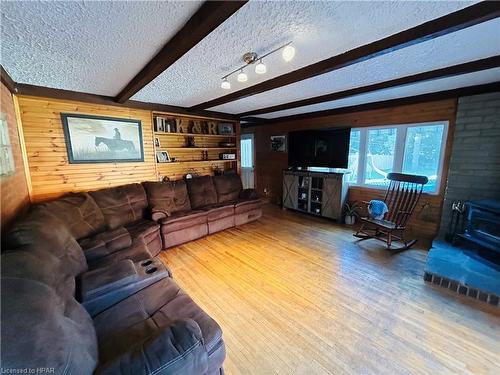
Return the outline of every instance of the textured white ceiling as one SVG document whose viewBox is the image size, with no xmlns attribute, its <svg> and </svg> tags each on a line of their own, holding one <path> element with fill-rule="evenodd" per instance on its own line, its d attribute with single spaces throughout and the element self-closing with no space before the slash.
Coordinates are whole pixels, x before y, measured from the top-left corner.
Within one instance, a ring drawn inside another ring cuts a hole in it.
<svg viewBox="0 0 500 375">
<path fill-rule="evenodd" d="M 500 67 L 488 70 L 466 74 L 459 76 L 424 82 L 398 88 L 394 88 L 372 92 L 338 100 L 281 111 L 260 115 L 258 117 L 267 118 L 273 118 L 311 112 L 331 109 L 345 107 L 386 100 L 397 99 L 417 95 L 470 86 L 498 81 L 500 81 Z"/>
<path fill-rule="evenodd" d="M 218 28 L 136 95 L 132 99 L 156 103 L 191 106 L 280 75 L 471 5 L 474 1 L 254 1 L 249 2 Z M 116 95 L 130 80 L 183 25 L 200 6 L 200 1 L 113 1 L 11 2 L 1 1 L 1 63 L 16 82 L 105 95 Z M 443 37 L 311 79 L 213 108 L 224 112 L 237 113 L 351 88 L 490 56 L 500 54 L 500 20 L 494 20 Z M 268 118 L 383 100 L 499 80 L 498 69 L 362 95 L 351 98 L 269 114 Z M 265 59 L 268 69 L 268 74 L 258 76 L 251 69 L 247 84 L 237 83 L 233 77 L 231 90 L 220 90 L 220 78 L 241 64 L 241 56 L 248 51 L 263 53 L 292 39 L 298 52 L 293 62 L 285 63 L 278 54 Z"/>
<path fill-rule="evenodd" d="M 405 76 L 500 54 L 500 19 L 496 19 L 422 43 L 399 50 L 392 53 L 306 80 L 285 86 L 256 95 L 211 108 L 213 110 L 231 113 L 239 113 L 302 99 L 367 85 Z"/>
<path fill-rule="evenodd" d="M 295 1 L 250 1 L 224 23 L 179 60 L 133 97 L 137 100 L 165 103 L 183 106 L 191 106 L 285 73 L 354 48 L 468 6 L 472 2 L 426 1 L 390 1 L 351 2 L 329 1 L 317 2 Z M 268 66 L 268 73 L 259 77 L 253 72 L 249 72 L 249 81 L 245 84 L 238 84 L 233 80 L 232 90 L 221 90 L 220 85 L 220 78 L 241 65 L 241 57 L 246 51 L 266 52 L 292 39 L 297 50 L 296 58 L 291 63 L 285 63 L 277 53 L 264 61 Z"/>
<path fill-rule="evenodd" d="M 158 51 L 184 24 L 200 6 L 200 1 L 179 1 L 175 2 L 161 1 L 50 1 L 46 2 L 34 1 L 20 1 L 10 2 L 2 1 L 0 9 L 1 13 L 1 63 L 15 81 L 37 85 L 104 95 L 116 95 Z"/>
</svg>

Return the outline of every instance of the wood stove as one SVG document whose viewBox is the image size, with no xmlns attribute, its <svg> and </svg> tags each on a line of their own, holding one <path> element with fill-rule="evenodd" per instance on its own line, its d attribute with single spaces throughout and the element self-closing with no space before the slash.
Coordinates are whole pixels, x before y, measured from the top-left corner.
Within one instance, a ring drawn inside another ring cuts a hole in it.
<svg viewBox="0 0 500 375">
<path fill-rule="evenodd" d="M 481 247 L 487 249 L 500 253 L 500 200 L 491 200 L 486 200 L 470 201 L 466 203 L 467 207 L 467 212 L 465 232 L 459 235 L 460 237 Z"/>
<path fill-rule="evenodd" d="M 500 200 L 477 200 L 466 202 L 465 231 L 456 237 L 466 241 L 453 241 L 454 246 L 440 241 L 435 241 L 428 255 L 423 279 L 430 284 L 442 287 L 487 303 L 494 306 L 500 307 Z"/>
</svg>

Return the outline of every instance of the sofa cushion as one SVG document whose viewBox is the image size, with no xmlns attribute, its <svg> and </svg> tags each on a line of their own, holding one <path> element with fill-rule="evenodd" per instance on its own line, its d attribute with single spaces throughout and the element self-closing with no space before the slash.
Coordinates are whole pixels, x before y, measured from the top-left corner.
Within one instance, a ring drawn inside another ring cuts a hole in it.
<svg viewBox="0 0 500 375">
<path fill-rule="evenodd" d="M 234 203 L 235 210 L 235 214 L 237 214 L 249 211 L 256 209 L 260 209 L 262 205 L 262 201 L 259 199 L 241 199 Z"/>
<path fill-rule="evenodd" d="M 159 231 L 160 225 L 153 221 L 143 219 L 127 224 L 125 227 L 128 232 L 133 239 L 140 237 L 143 238 L 148 238 L 157 235 Z"/>
<path fill-rule="evenodd" d="M 103 257 L 90 260 L 89 258 L 88 264 L 89 270 L 111 265 L 121 260 L 125 259 L 129 259 L 135 262 L 138 262 L 142 260 L 148 259 L 154 256 L 149 252 L 145 243 L 141 241 L 134 241 L 131 246 L 125 249 L 115 252 Z"/>
<path fill-rule="evenodd" d="M 238 199 L 241 191 L 242 191 L 242 184 L 241 179 L 239 175 L 235 173 L 225 174 L 213 177 L 213 181 L 217 194 L 217 199 L 219 203 L 230 202 Z"/>
<path fill-rule="evenodd" d="M 184 180 L 177 180 L 179 181 L 157 182 L 144 182 L 143 185 L 146 191 L 150 209 L 153 209 L 164 212 L 168 215 L 174 212 L 190 210 L 191 206 L 187 189 L 186 184 Z"/>
<path fill-rule="evenodd" d="M 27 279 L 42 283 L 54 289 L 57 295 L 65 297 L 73 297 L 75 294 L 75 277 L 64 271 L 64 265 L 59 258 L 48 252 L 44 251 L 38 251 L 27 248 L 19 248 L 13 251 L 4 250 L 1 256 L 0 264 L 2 277 L 21 278 Z"/>
<path fill-rule="evenodd" d="M 233 204 L 227 204 L 223 203 L 225 204 L 220 204 L 208 206 L 209 207 L 204 207 L 203 210 L 207 212 L 207 220 L 210 221 L 218 220 L 229 216 L 233 216 L 235 211 L 234 206 Z"/>
<path fill-rule="evenodd" d="M 214 186 L 213 181 L 211 176 L 204 176 L 200 177 L 196 177 L 191 179 L 187 179 L 186 182 L 190 200 L 191 206 L 194 210 L 200 208 L 217 203 L 217 194 Z"/>
<path fill-rule="evenodd" d="M 11 229 L 5 236 L 5 243 L 8 249 L 15 249 L 21 247 L 35 251 L 46 251 L 59 258 L 64 265 L 64 273 L 74 276 L 87 270 L 87 264 L 81 247 L 63 223 L 42 206 L 34 206 L 25 217 L 15 222 Z"/>
<path fill-rule="evenodd" d="M 44 207 L 65 224 L 68 228 L 70 232 L 77 240 L 83 238 L 87 237 L 105 230 L 105 226 L 104 217 L 100 209 L 92 198 L 88 193 L 79 193 L 75 194 L 71 194 L 53 201 L 47 202 L 40 204 Z"/>
<path fill-rule="evenodd" d="M 83 239 L 79 243 L 82 247 L 87 261 L 99 259 L 113 253 L 126 248 L 132 245 L 132 238 L 128 230 L 123 227 L 121 227 L 103 232 L 91 237 Z"/>
<path fill-rule="evenodd" d="M 94 324 L 99 342 L 100 358 L 105 360 L 116 357 L 122 352 L 129 351 L 129 346 L 136 342 L 143 343 L 147 337 L 151 339 L 142 346 L 154 345 L 163 332 L 168 331 L 174 322 L 183 322 L 188 325 L 189 320 L 193 320 L 200 329 L 204 344 L 204 349 L 208 355 L 208 371 L 195 372 L 211 374 L 221 367 L 224 359 L 224 346 L 222 340 L 222 332 L 218 324 L 199 307 L 195 303 L 188 295 L 184 293 L 171 278 L 161 280 L 119 303 L 94 317 Z M 171 344 L 158 348 L 158 357 L 166 356 L 168 351 L 172 350 Z M 195 326 L 190 324 L 189 335 L 197 335 Z M 156 360 L 153 365 L 157 366 Z"/>
<path fill-rule="evenodd" d="M 97 364 L 97 340 L 91 319 L 82 306 L 77 303 L 73 298 L 64 299 L 59 296 L 46 284 L 32 280 L 20 278 L 2 277 L 1 284 L 1 311 L 2 321 L 9 323 L 2 325 L 1 345 L 2 349 L 2 372 L 6 373 L 9 369 L 16 370 L 29 368 L 34 369 L 53 369 L 53 374 L 92 374 Z"/>
<path fill-rule="evenodd" d="M 126 228 L 129 232 L 135 243 L 139 241 L 145 244 L 149 252 L 154 256 L 158 255 L 162 248 L 162 242 L 159 229 L 160 225 L 153 221 L 149 220 L 142 219 L 126 225 Z"/>
<path fill-rule="evenodd" d="M 179 230 L 190 227 L 195 225 L 202 224 L 207 222 L 207 212 L 202 210 L 191 210 L 189 211 L 182 211 L 174 213 L 170 216 L 161 220 L 160 223 L 162 232 L 171 232 Z"/>
<path fill-rule="evenodd" d="M 126 185 L 90 192 L 90 194 L 100 208 L 104 216 L 105 222 L 109 229 L 113 229 L 146 217 L 146 212 L 148 204 L 146 194 L 141 184 L 129 184 Z"/>
</svg>

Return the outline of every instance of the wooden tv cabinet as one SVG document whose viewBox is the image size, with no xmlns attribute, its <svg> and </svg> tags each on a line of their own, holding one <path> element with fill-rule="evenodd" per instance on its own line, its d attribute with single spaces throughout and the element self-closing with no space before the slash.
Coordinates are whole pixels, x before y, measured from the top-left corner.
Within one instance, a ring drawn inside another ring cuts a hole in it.
<svg viewBox="0 0 500 375">
<path fill-rule="evenodd" d="M 319 216 L 330 218 L 341 222 L 343 208 L 347 195 L 348 187 L 344 177 L 345 173 L 339 172 L 322 172 L 303 170 L 283 170 L 283 207 Z"/>
</svg>

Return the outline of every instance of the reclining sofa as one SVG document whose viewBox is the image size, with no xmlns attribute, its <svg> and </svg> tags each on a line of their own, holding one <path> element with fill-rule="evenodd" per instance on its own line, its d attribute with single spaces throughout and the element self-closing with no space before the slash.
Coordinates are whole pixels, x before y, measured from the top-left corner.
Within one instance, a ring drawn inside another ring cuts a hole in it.
<svg viewBox="0 0 500 375">
<path fill-rule="evenodd" d="M 1 352 L 2 371 L 27 371 L 24 373 L 79 374 L 221 374 L 225 351 L 221 328 L 173 280 L 171 272 L 156 256 L 163 249 L 257 219 L 261 216 L 261 204 L 254 190 L 242 190 L 240 176 L 232 174 L 213 177 L 208 176 L 173 182 L 147 182 L 69 195 L 59 199 L 32 206 L 27 214 L 16 222 L 4 238 L 1 259 L 1 311 L 2 315 Z"/>
</svg>

